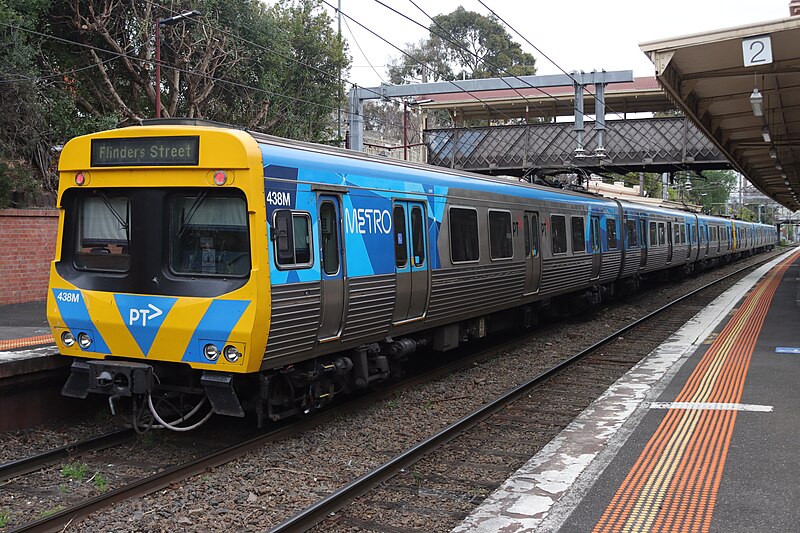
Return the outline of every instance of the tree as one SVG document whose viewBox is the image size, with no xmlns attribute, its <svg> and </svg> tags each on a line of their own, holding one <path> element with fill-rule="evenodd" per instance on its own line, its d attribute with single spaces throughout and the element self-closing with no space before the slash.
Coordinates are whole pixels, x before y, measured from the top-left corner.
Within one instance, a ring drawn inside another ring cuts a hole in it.
<svg viewBox="0 0 800 533">
<path fill-rule="evenodd" d="M 515 42 L 494 15 L 486 16 L 467 10 L 460 6 L 454 12 L 433 17 L 433 23 L 429 26 L 430 38 L 406 47 L 406 55 L 390 61 L 388 72 L 391 82 L 396 84 L 405 83 L 428 77 L 430 81 L 453 80 L 463 78 L 483 78 L 513 75 L 517 76 L 535 74 L 535 58 L 530 54 L 522 51 L 521 46 Z"/>
<path fill-rule="evenodd" d="M 125 123 L 135 123 L 152 116 L 156 98 L 162 99 L 162 115 L 206 118 L 264 130 L 280 135 L 315 140 L 327 138 L 331 129 L 331 112 L 344 97 L 338 82 L 338 71 L 347 64 L 344 47 L 333 31 L 329 19 L 316 0 L 286 0 L 269 7 L 257 0 L 174 0 L 162 6 L 146 0 L 88 0 L 81 2 L 64 2 L 59 18 L 59 30 L 86 45 L 85 50 L 69 50 L 63 60 L 75 66 L 91 66 L 95 68 L 75 72 L 74 80 L 79 104 L 85 113 L 96 117 L 114 112 Z M 200 10 L 202 17 L 161 27 L 162 88 L 155 90 L 153 78 L 156 21 L 190 9 Z"/>
<path fill-rule="evenodd" d="M 14 194 L 39 189 L 52 193 L 57 187 L 55 163 L 59 147 L 71 137 L 120 125 L 136 124 L 153 115 L 156 94 L 161 94 L 164 115 L 206 118 L 288 137 L 317 141 L 329 141 L 335 132 L 335 110 L 345 97 L 337 73 L 348 66 L 346 49 L 317 0 L 282 0 L 268 8 L 261 0 L 169 0 L 159 3 L 141 0 L 0 0 L 0 70 L 4 97 L 0 101 L 0 206 L 7 205 Z M 203 14 L 200 18 L 162 27 L 162 86 L 158 92 L 153 85 L 155 21 L 195 8 Z"/>
<path fill-rule="evenodd" d="M 720 214 L 725 213 L 725 206 L 729 200 L 730 194 L 736 182 L 736 176 L 734 172 L 726 170 L 710 170 L 695 174 L 690 175 L 691 191 L 687 192 L 688 201 L 695 204 L 703 206 L 703 212 L 707 213 Z"/>
</svg>

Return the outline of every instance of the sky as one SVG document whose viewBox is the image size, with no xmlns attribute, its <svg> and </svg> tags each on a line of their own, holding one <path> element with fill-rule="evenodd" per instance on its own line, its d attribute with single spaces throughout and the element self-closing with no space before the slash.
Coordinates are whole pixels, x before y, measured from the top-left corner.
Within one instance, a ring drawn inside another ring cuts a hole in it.
<svg viewBox="0 0 800 533">
<path fill-rule="evenodd" d="M 690 34 L 785 18 L 789 15 L 789 0 L 673 0 L 658 2 L 646 0 L 482 0 L 486 5 L 515 29 L 506 28 L 523 49 L 536 57 L 537 74 L 558 74 L 575 70 L 632 70 L 636 77 L 654 76 L 654 66 L 639 48 L 639 43 L 677 37 Z M 359 22 L 399 48 L 428 37 L 428 30 L 406 20 L 382 6 L 375 0 L 341 0 L 341 12 L 355 20 L 342 19 L 342 32 L 349 45 L 353 65 L 348 80 L 363 87 L 379 86 L 385 75 L 389 59 L 401 56 L 399 51 L 355 23 Z M 476 0 L 405 0 L 379 0 L 422 24 L 427 29 L 431 20 L 415 7 L 414 2 L 430 16 L 451 12 L 459 6 L 486 15 L 490 13 Z M 517 35 L 516 30 L 556 63 L 549 61 Z M 326 8 L 335 20 L 335 9 Z M 335 6 L 338 0 L 325 0 Z"/>
</svg>

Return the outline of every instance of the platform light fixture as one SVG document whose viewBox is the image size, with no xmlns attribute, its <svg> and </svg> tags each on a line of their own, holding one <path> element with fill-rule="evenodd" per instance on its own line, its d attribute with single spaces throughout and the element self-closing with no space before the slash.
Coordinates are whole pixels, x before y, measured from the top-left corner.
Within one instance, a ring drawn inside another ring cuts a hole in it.
<svg viewBox="0 0 800 533">
<path fill-rule="evenodd" d="M 782 165 L 778 162 L 776 162 L 775 165 L 776 170 L 781 171 L 783 170 Z"/>
<path fill-rule="evenodd" d="M 750 102 L 753 112 L 754 116 L 759 117 L 763 116 L 763 95 L 759 92 L 757 88 L 754 88 L 753 92 L 750 97 Z"/>
<path fill-rule="evenodd" d="M 767 143 L 771 142 L 771 138 L 769 130 L 767 126 L 763 126 L 761 132 L 764 142 L 768 142 Z"/>
<path fill-rule="evenodd" d="M 770 147 L 769 152 L 770 157 L 774 160 L 777 160 L 777 153 L 774 147 Z"/>
</svg>

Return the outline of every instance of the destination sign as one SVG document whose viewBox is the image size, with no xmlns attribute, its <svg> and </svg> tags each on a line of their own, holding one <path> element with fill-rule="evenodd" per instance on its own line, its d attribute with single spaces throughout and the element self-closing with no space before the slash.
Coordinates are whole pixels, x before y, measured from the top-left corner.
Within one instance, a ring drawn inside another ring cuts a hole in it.
<svg viewBox="0 0 800 533">
<path fill-rule="evenodd" d="M 199 136 L 172 136 L 170 137 L 148 137 L 126 138 L 93 139 L 91 145 L 91 166 L 96 167 L 127 166 L 197 166 L 199 162 Z"/>
</svg>

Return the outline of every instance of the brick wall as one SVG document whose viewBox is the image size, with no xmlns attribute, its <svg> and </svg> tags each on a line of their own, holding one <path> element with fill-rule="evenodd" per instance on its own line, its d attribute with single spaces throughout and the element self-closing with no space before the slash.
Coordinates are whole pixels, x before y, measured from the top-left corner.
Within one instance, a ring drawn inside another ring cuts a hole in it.
<svg viewBox="0 0 800 533">
<path fill-rule="evenodd" d="M 43 300 L 46 296 L 50 264 L 54 256 L 59 211 L 51 209 L 7 209 L 0 211 L 0 305 Z"/>
</svg>

